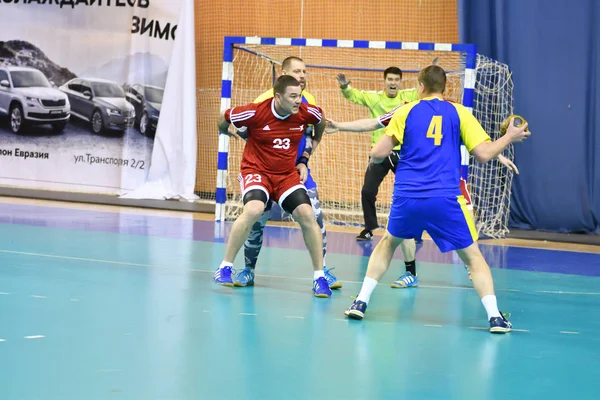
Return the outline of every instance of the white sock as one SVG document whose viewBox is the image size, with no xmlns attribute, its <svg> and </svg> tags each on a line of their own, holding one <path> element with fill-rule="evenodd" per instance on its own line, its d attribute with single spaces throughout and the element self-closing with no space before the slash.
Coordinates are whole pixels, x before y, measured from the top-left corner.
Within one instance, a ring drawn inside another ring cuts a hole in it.
<svg viewBox="0 0 600 400">
<path fill-rule="evenodd" d="M 313 279 L 316 280 L 321 277 L 325 277 L 324 271 L 322 270 L 318 270 L 320 271 L 314 271 Z"/>
<path fill-rule="evenodd" d="M 232 267 L 233 265 L 233 263 L 224 261 L 220 264 L 219 269 L 223 269 L 225 267 Z"/>
<path fill-rule="evenodd" d="M 488 315 L 488 320 L 494 317 L 500 317 L 501 315 L 498 309 L 497 304 L 497 300 L 495 295 L 487 295 L 481 298 L 482 303 L 485 308 Z"/>
<path fill-rule="evenodd" d="M 357 295 L 357 300 L 362 301 L 368 304 L 368 303 L 370 299 L 371 295 L 378 283 L 378 281 L 374 279 L 369 277 L 365 277 L 363 283 L 361 290 L 358 296 Z"/>
</svg>

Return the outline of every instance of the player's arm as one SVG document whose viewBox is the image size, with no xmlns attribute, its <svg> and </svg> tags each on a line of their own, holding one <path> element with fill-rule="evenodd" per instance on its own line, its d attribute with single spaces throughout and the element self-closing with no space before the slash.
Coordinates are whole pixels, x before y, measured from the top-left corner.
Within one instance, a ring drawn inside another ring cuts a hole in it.
<svg viewBox="0 0 600 400">
<path fill-rule="evenodd" d="M 314 125 L 314 129 L 312 137 L 312 152 L 314 152 L 317 147 L 320 143 L 322 139 L 325 130 L 326 124 L 326 120 L 324 115 L 323 115 L 321 120 L 318 124 Z"/>
<path fill-rule="evenodd" d="M 336 131 L 357 132 L 361 132 L 370 131 L 384 127 L 385 126 L 380 124 L 377 118 L 370 118 L 366 119 L 361 119 L 353 121 L 345 122 L 338 122 L 328 119 L 327 122 L 326 131 L 328 134 L 338 132 Z"/>
<path fill-rule="evenodd" d="M 325 129 L 326 121 L 323 111 L 320 107 L 313 105 L 309 105 L 306 110 L 307 110 L 305 122 L 310 125 L 312 131 L 308 134 L 308 130 L 304 133 L 307 135 L 306 140 L 306 147 L 301 157 L 298 161 L 299 164 L 300 162 L 307 164 L 310 157 L 314 152 L 318 146 L 322 138 Z M 310 134 L 310 137 L 307 136 Z"/>
<path fill-rule="evenodd" d="M 256 111 L 254 103 L 249 105 L 240 107 L 236 107 L 225 110 L 220 113 L 217 122 L 218 128 L 220 133 L 239 139 L 241 139 L 237 131 L 246 131 L 249 126 L 252 122 Z"/>
<path fill-rule="evenodd" d="M 400 144 L 395 136 L 383 135 L 373 148 L 371 151 L 371 163 L 378 164 L 384 161 L 390 154 L 394 148 Z"/>
<path fill-rule="evenodd" d="M 231 123 L 225 118 L 225 114 L 227 110 L 223 110 L 219 115 L 217 123 L 218 125 L 219 132 L 225 134 L 229 134 L 228 130 Z"/>
<path fill-rule="evenodd" d="M 388 126 L 394 114 L 401 106 L 399 106 L 388 112 L 376 118 L 371 118 L 339 123 L 328 119 L 327 122 L 326 133 L 334 133 L 338 131 L 359 132 L 371 131 Z"/>
<path fill-rule="evenodd" d="M 237 129 L 226 119 L 225 113 L 230 110 L 225 110 L 219 114 L 218 121 L 217 120 L 219 132 L 233 138 L 237 140 L 241 139 L 240 135 L 237 133 Z"/>
<path fill-rule="evenodd" d="M 387 127 L 385 133 L 372 149 L 371 154 L 371 163 L 381 163 L 384 159 L 388 157 L 395 147 L 403 143 L 404 132 L 406 124 L 406 119 L 411 108 L 409 107 L 398 107 L 390 112 L 391 118 L 389 119 L 382 119 L 387 113 L 377 119 L 381 125 L 386 125 Z"/>
<path fill-rule="evenodd" d="M 370 97 L 376 96 L 376 92 L 370 92 L 362 91 L 355 89 L 350 86 L 350 82 L 343 73 L 339 73 L 336 77 L 340 86 L 341 91 L 343 95 L 346 99 L 358 104 L 369 107 L 368 106 L 374 102 Z"/>
<path fill-rule="evenodd" d="M 512 170 L 514 173 L 518 175 L 519 171 L 517 167 L 512 161 L 501 154 L 497 157 L 500 163 L 510 170 Z"/>
<path fill-rule="evenodd" d="M 526 124 L 519 128 L 515 127 L 511 121 L 508 129 L 505 135 L 495 141 L 492 141 L 475 117 L 463 107 L 456 106 L 460 119 L 460 124 L 461 138 L 467 149 L 475 158 L 479 163 L 486 163 L 492 159 L 497 157 L 509 144 L 516 142 L 520 142 L 526 139 L 531 133 L 525 131 Z"/>
</svg>

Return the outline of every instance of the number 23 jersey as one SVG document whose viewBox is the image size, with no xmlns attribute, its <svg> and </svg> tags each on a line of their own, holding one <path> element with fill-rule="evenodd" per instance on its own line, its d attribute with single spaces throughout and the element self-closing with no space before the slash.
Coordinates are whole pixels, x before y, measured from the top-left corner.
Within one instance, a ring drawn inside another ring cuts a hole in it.
<svg viewBox="0 0 600 400">
<path fill-rule="evenodd" d="M 231 123 L 236 129 L 241 130 L 247 129 L 248 137 L 243 153 L 241 164 L 241 171 L 250 169 L 274 175 L 287 174 L 295 171 L 298 145 L 303 137 L 307 124 L 317 125 L 322 120 L 322 111 L 320 107 L 303 103 L 300 104 L 299 110 L 297 114 L 280 115 L 275 111 L 274 99 L 270 98 L 260 103 L 226 109 L 225 116 L 226 121 Z"/>
</svg>

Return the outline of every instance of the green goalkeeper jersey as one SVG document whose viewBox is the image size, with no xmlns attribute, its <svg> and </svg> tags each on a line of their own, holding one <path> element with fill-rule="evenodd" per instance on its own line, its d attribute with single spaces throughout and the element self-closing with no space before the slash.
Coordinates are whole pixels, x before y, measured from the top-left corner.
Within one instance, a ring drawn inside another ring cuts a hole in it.
<svg viewBox="0 0 600 400">
<path fill-rule="evenodd" d="M 368 107 L 372 118 L 376 118 L 392 110 L 400 105 L 408 103 L 413 101 L 418 100 L 418 94 L 416 89 L 408 89 L 399 91 L 397 95 L 393 98 L 388 97 L 384 91 L 363 91 L 355 89 L 348 85 L 346 89 L 341 89 L 343 96 L 347 99 L 355 103 Z M 385 128 L 380 128 L 372 132 L 371 146 L 375 145 L 383 135 Z M 398 146 L 395 150 L 401 147 Z"/>
</svg>

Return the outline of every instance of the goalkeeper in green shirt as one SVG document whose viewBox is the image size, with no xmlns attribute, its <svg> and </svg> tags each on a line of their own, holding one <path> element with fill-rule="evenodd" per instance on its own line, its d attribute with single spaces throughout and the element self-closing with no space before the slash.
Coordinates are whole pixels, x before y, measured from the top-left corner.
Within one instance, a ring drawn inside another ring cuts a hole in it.
<svg viewBox="0 0 600 400">
<path fill-rule="evenodd" d="M 372 118 L 376 118 L 403 104 L 418 100 L 418 94 L 416 89 L 399 90 L 403 72 L 397 67 L 389 67 L 384 72 L 384 89 L 380 91 L 363 91 L 351 87 L 350 82 L 343 73 L 337 75 L 337 79 L 344 97 L 353 102 L 368 107 Z M 390 171 L 395 172 L 398 159 L 398 145 L 386 160 L 379 164 L 372 164 L 366 169 L 361 195 L 365 227 L 363 231 L 357 236 L 357 240 L 371 240 L 373 236 L 373 231 L 379 227 L 375 204 L 380 184 Z M 383 135 L 385 127 L 372 131 L 371 148 L 375 145 Z"/>
</svg>

